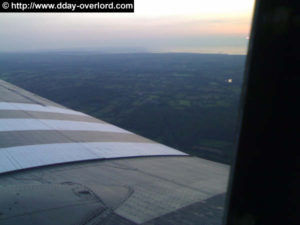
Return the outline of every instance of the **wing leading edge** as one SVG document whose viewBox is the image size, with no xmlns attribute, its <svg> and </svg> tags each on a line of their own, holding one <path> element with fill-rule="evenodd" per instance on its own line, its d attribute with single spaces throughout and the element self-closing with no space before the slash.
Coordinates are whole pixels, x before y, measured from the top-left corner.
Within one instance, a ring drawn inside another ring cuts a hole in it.
<svg viewBox="0 0 300 225">
<path fill-rule="evenodd" d="M 7 93 L 1 96 L 0 109 L 0 136 L 1 140 L 0 163 L 0 173 L 54 164 L 88 160 L 128 157 L 150 156 L 157 155 L 187 155 L 179 151 L 143 138 L 123 129 L 96 119 L 80 112 L 68 109 L 40 98 L 5 82 L 1 81 L 1 92 Z M 16 95 L 19 97 L 14 99 L 12 95 Z"/>
</svg>

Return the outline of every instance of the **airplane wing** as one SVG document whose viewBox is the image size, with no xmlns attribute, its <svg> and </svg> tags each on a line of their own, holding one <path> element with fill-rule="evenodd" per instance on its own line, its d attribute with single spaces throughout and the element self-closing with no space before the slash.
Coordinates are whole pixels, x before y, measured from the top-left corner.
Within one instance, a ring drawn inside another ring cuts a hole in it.
<svg viewBox="0 0 300 225">
<path fill-rule="evenodd" d="M 83 113 L 69 109 L 10 84 L 0 79 L 0 224 L 4 225 L 17 224 L 29 225 L 38 224 L 90 225 L 99 224 L 114 225 L 143 224 L 147 225 L 160 224 L 166 225 L 199 224 L 209 225 L 220 224 L 222 215 L 229 171 L 228 165 L 190 156 L 180 151 L 152 141 Z"/>
</svg>

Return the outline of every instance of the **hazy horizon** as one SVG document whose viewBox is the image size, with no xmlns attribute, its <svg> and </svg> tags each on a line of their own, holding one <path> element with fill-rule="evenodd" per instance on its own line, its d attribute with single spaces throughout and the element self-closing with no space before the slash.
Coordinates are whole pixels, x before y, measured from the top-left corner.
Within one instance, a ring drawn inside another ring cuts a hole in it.
<svg viewBox="0 0 300 225">
<path fill-rule="evenodd" d="M 135 0 L 135 13 L 85 13 L 79 14 L 47 13 L 31 14 L 21 13 L 8 13 L 0 15 L 0 35 L 1 39 L 0 46 L 0 52 L 28 52 L 65 50 L 72 51 L 76 50 L 95 51 L 107 48 L 123 49 L 142 49 L 146 52 L 162 53 L 167 52 L 206 53 L 237 54 L 246 54 L 254 0 L 229 0 L 225 2 L 220 0 L 205 1 L 201 0 L 186 0 L 183 5 L 181 1 Z"/>
<path fill-rule="evenodd" d="M 129 54 L 201 54 L 230 55 L 246 55 L 247 53 L 242 49 L 241 53 L 237 52 L 224 52 L 219 49 L 208 49 L 207 51 L 203 50 L 203 52 L 197 51 L 182 51 L 184 50 L 178 51 L 175 50 L 171 51 L 152 51 L 146 50 L 132 49 L 129 47 L 124 48 L 126 49 L 120 48 L 121 49 L 115 48 L 111 50 L 109 49 L 91 49 L 87 48 L 87 49 L 82 48 L 78 49 L 77 48 L 57 49 L 46 49 L 30 50 L 26 50 L 4 51 L 0 51 L 0 54 L 65 54 L 71 53 L 76 54 Z"/>
</svg>

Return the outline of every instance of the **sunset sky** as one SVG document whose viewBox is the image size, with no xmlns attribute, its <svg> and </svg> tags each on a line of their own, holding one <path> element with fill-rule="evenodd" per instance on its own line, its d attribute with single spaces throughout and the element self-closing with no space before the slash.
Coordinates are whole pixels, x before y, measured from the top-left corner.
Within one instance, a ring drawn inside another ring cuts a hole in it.
<svg viewBox="0 0 300 225">
<path fill-rule="evenodd" d="M 71 13 L 66 14 L 58 13 L 46 14 L 14 13 L 0 14 L 0 51 L 31 51 L 65 49 L 77 49 L 100 50 L 104 48 L 132 48 L 141 49 L 152 52 L 190 52 L 213 53 L 245 54 L 250 30 L 254 0 L 186 0 L 182 1 L 172 0 L 135 0 L 135 13 L 90 13 Z"/>
</svg>

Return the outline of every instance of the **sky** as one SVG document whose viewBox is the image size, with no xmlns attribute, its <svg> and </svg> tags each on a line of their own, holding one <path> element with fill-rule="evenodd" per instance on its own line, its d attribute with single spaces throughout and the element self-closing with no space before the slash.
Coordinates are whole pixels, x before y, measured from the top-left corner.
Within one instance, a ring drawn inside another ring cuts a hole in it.
<svg viewBox="0 0 300 225">
<path fill-rule="evenodd" d="M 60 50 L 90 50 L 117 49 L 142 51 L 157 52 L 177 52 L 246 54 L 254 4 L 254 0 L 139 0 L 135 0 L 135 13 L 129 13 L 6 13 L 0 14 L 0 52 L 37 51 Z"/>
</svg>

